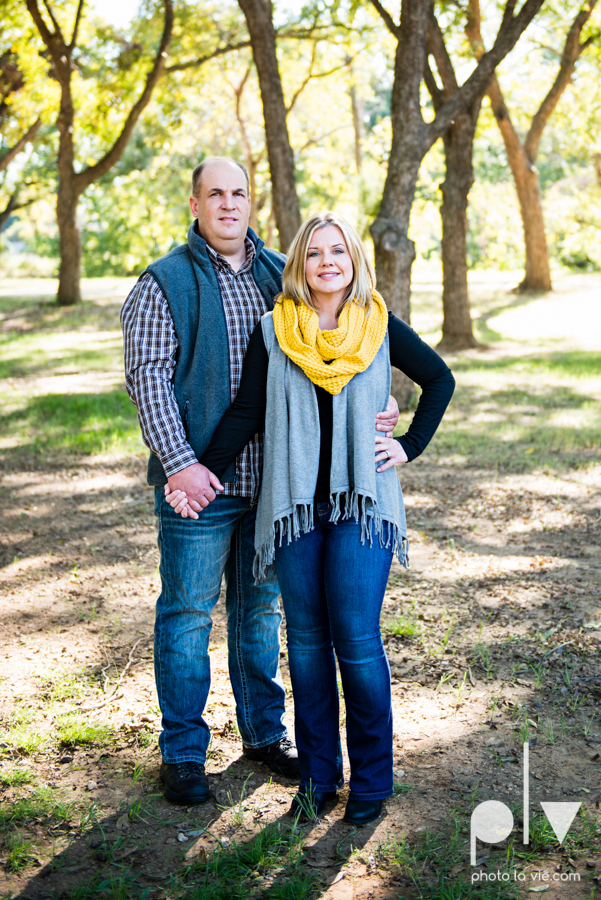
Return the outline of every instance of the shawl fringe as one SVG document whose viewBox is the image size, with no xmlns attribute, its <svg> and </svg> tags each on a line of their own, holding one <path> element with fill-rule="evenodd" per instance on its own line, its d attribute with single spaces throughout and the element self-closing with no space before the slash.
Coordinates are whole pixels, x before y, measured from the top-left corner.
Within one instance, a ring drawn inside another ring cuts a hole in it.
<svg viewBox="0 0 601 900">
<path fill-rule="evenodd" d="M 409 568 L 408 539 L 394 521 L 383 519 L 376 500 L 368 495 L 349 490 L 337 492 L 329 497 L 332 508 L 330 523 L 335 524 L 342 520 L 353 519 L 361 525 L 361 543 L 365 545 L 366 539 L 372 547 L 374 536 L 378 539 L 380 548 L 390 548 L 405 568 Z M 314 502 L 301 504 L 297 504 L 291 512 L 280 517 L 272 524 L 268 538 L 258 550 L 253 562 L 253 574 L 257 585 L 266 579 L 274 562 L 276 545 L 281 547 L 284 540 L 289 544 L 303 533 L 308 533 L 314 529 Z"/>
</svg>

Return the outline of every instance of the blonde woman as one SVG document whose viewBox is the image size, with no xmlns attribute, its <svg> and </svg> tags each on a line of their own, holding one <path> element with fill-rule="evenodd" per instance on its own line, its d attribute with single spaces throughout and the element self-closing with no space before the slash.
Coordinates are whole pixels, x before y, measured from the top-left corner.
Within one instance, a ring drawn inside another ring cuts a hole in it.
<svg viewBox="0 0 601 900">
<path fill-rule="evenodd" d="M 291 247 L 283 275 L 283 290 L 272 312 L 265 314 L 250 339 L 237 398 L 221 421 L 201 462 L 219 477 L 256 432 L 265 431 L 262 481 L 256 520 L 254 573 L 259 583 L 270 566 L 275 565 L 285 611 L 290 672 L 295 704 L 295 727 L 302 783 L 291 809 L 292 814 L 319 815 L 343 783 L 339 733 L 339 701 L 336 668 L 337 659 L 343 686 L 351 788 L 344 816 L 346 821 L 360 826 L 380 816 L 383 800 L 393 794 L 392 716 L 389 666 L 380 635 L 380 614 L 393 553 L 406 565 L 406 526 L 402 495 L 394 466 L 415 459 L 429 443 L 451 398 L 455 381 L 443 360 L 402 321 L 389 313 L 375 286 L 375 273 L 359 236 L 341 215 L 328 213 L 314 215 L 302 226 Z M 423 387 L 420 401 L 407 433 L 393 440 L 374 431 L 375 414 L 387 406 L 393 364 Z M 194 515 L 182 492 L 172 492 L 166 498 L 181 515 Z"/>
</svg>

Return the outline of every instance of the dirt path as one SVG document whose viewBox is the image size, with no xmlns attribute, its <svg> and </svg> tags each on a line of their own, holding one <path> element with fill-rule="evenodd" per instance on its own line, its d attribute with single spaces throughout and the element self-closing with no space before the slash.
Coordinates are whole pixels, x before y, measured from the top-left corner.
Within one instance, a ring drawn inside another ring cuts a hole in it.
<svg viewBox="0 0 601 900">
<path fill-rule="evenodd" d="M 597 821 L 601 790 L 601 725 L 600 466 L 557 474 L 511 473 L 426 457 L 400 472 L 408 510 L 411 570 L 393 569 L 385 601 L 384 624 L 392 674 L 397 792 L 380 821 L 358 832 L 341 822 L 346 792 L 319 823 L 302 827 L 305 869 L 318 879 L 315 897 L 383 899 L 423 895 L 414 883 L 426 884 L 444 850 L 425 841 L 459 821 L 461 846 L 447 871 L 458 884 L 469 883 L 473 870 L 489 878 L 499 859 L 479 844 L 479 868 L 469 866 L 469 817 L 477 801 L 496 798 L 513 807 L 517 842 L 522 818 L 522 743 L 530 740 L 530 805 L 534 851 L 522 856 L 516 888 L 548 887 L 548 898 L 592 897 L 601 876 L 601 830 Z M 295 786 L 242 759 L 227 673 L 223 605 L 217 609 L 211 647 L 213 686 L 207 716 L 214 732 L 207 766 L 215 799 L 200 807 L 179 810 L 160 796 L 156 742 L 159 720 L 152 668 L 153 605 L 159 588 L 155 531 L 142 457 L 79 457 L 68 467 L 53 460 L 19 463 L 13 453 L 3 463 L 0 496 L 0 683 L 1 701 L 0 776 L 4 840 L 1 896 L 18 898 L 112 896 L 156 898 L 177 897 L 176 877 L 218 847 L 246 846 L 269 822 L 284 821 Z M 561 849 L 542 819 L 539 801 L 582 802 L 574 834 Z M 281 874 L 257 875 L 247 896 L 269 896 Z M 406 835 L 419 857 L 411 869 L 402 841 Z M 84 375 L 88 382 L 107 378 L 102 371 Z M 285 651 L 281 651 L 284 680 L 288 682 Z"/>
</svg>

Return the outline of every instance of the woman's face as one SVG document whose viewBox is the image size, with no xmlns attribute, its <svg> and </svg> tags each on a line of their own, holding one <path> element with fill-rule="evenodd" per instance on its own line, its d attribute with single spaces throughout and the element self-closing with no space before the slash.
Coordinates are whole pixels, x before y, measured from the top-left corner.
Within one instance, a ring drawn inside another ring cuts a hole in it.
<svg viewBox="0 0 601 900">
<path fill-rule="evenodd" d="M 311 238 L 307 252 L 305 267 L 305 276 L 312 295 L 317 302 L 340 303 L 344 296 L 346 289 L 353 279 L 354 269 L 343 233 L 337 225 L 328 225 L 321 228 L 316 229 Z"/>
</svg>

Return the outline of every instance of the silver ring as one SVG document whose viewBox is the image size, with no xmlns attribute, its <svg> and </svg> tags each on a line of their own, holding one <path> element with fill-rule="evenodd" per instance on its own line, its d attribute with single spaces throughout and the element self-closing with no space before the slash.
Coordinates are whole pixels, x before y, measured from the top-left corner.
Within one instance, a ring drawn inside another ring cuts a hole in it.
<svg viewBox="0 0 601 900">
<path fill-rule="evenodd" d="M 389 451 L 386 450 L 387 457 L 388 461 L 390 459 L 390 455 Z"/>
</svg>

